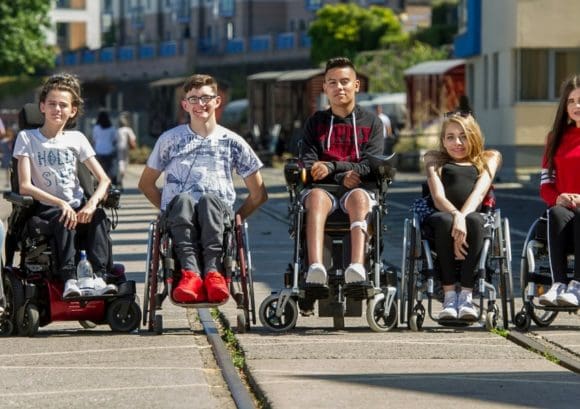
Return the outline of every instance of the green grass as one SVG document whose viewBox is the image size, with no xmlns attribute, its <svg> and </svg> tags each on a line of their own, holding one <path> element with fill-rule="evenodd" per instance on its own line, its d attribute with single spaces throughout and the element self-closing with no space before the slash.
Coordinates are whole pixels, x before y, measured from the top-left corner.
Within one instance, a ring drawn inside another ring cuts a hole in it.
<svg viewBox="0 0 580 409">
<path fill-rule="evenodd" d="M 230 352 L 231 357 L 234 365 L 237 369 L 242 370 L 245 364 L 245 356 L 237 340 L 233 331 L 226 325 L 224 325 L 224 318 L 220 311 L 216 308 L 211 308 L 211 314 L 213 319 L 221 323 L 221 337 Z"/>
<path fill-rule="evenodd" d="M 507 330 L 499 328 L 493 328 L 490 332 L 505 338 L 507 338 L 508 334 L 509 334 L 509 330 Z"/>
</svg>

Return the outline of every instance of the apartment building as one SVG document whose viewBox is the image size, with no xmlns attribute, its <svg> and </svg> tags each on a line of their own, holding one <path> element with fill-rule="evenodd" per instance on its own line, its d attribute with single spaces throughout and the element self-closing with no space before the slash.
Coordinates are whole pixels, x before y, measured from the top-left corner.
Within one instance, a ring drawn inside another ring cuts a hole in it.
<svg viewBox="0 0 580 409">
<path fill-rule="evenodd" d="M 466 60 L 466 89 L 485 135 L 487 144 L 500 149 L 504 158 L 502 174 L 509 178 L 514 177 L 518 168 L 540 167 L 541 156 L 546 136 L 552 125 L 558 101 L 560 85 L 569 74 L 580 71 L 580 26 L 577 22 L 577 17 L 580 13 L 580 0 L 462 0 L 460 4 L 460 30 L 454 44 L 455 56 Z"/>
</svg>

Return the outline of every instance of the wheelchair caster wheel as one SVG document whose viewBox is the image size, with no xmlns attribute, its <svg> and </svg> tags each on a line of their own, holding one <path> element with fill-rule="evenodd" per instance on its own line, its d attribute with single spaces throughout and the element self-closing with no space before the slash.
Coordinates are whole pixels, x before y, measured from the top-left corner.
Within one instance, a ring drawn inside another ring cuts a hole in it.
<svg viewBox="0 0 580 409">
<path fill-rule="evenodd" d="M 26 336 L 30 337 L 34 336 L 37 332 L 39 327 L 39 312 L 37 306 L 31 303 L 27 303 L 19 308 L 16 314 L 16 321 L 18 329 L 18 333 L 22 336 Z"/>
<path fill-rule="evenodd" d="M 130 332 L 138 328 L 141 318 L 141 311 L 139 305 L 132 300 L 130 300 L 119 298 L 110 303 L 107 310 L 107 321 L 112 331 L 117 332 Z"/>
<path fill-rule="evenodd" d="M 396 302 L 392 303 L 388 312 L 385 312 L 386 302 L 385 296 L 381 293 L 367 301 L 366 318 L 371 329 L 376 332 L 387 332 L 397 325 L 397 307 Z"/>
<path fill-rule="evenodd" d="M 91 329 L 96 328 L 97 324 L 93 323 L 95 322 L 84 320 L 79 320 L 79 324 L 84 328 L 87 329 Z"/>
<path fill-rule="evenodd" d="M 11 321 L 7 319 L 1 319 L 0 322 L 0 337 L 7 337 L 11 335 L 13 331 L 13 325 Z"/>
<path fill-rule="evenodd" d="M 413 331 L 418 332 L 416 331 L 421 331 L 425 316 L 425 311 L 423 307 L 416 307 L 411 315 L 409 321 L 409 328 Z"/>
<path fill-rule="evenodd" d="M 298 309 L 296 301 L 292 298 L 288 299 L 284 309 L 278 317 L 276 313 L 279 301 L 279 295 L 273 294 L 269 296 L 261 303 L 259 311 L 259 318 L 262 325 L 275 332 L 282 332 L 287 331 L 295 327 L 298 315 Z"/>
<path fill-rule="evenodd" d="M 497 326 L 497 315 L 495 311 L 491 311 L 486 314 L 486 317 L 485 326 L 488 331 L 490 331 L 496 328 Z"/>
<path fill-rule="evenodd" d="M 242 312 L 241 312 L 237 314 L 237 326 L 236 326 L 238 334 L 239 333 L 245 333 L 247 328 L 246 327 L 246 318 L 244 313 Z"/>
<path fill-rule="evenodd" d="M 529 315 L 524 312 L 521 311 L 516 314 L 514 321 L 516 328 L 521 331 L 528 331 L 530 327 L 531 323 L 531 319 Z"/>
<path fill-rule="evenodd" d="M 161 335 L 163 332 L 163 319 L 161 315 L 155 315 L 155 317 L 153 329 L 155 334 L 157 335 Z"/>
</svg>

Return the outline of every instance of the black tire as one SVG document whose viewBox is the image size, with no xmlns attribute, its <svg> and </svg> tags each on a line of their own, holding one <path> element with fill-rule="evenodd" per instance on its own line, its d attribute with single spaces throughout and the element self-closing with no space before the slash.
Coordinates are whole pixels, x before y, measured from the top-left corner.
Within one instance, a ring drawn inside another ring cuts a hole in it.
<svg viewBox="0 0 580 409">
<path fill-rule="evenodd" d="M 514 322 L 515 325 L 518 330 L 525 332 L 529 330 L 531 322 L 530 316 L 524 312 L 520 311 L 515 315 Z"/>
<path fill-rule="evenodd" d="M 162 315 L 157 314 L 156 316 L 155 314 L 154 333 L 157 335 L 161 335 L 163 332 L 163 319 Z"/>
<path fill-rule="evenodd" d="M 13 329 L 14 328 L 11 320 L 7 319 L 0 319 L 0 337 L 8 337 L 12 335 Z"/>
<path fill-rule="evenodd" d="M 288 301 L 280 317 L 276 317 L 276 311 L 279 300 L 278 295 L 273 294 L 269 296 L 261 303 L 259 311 L 259 318 L 262 325 L 275 332 L 282 332 L 290 330 L 295 327 L 298 315 L 298 308 L 295 300 L 291 298 Z"/>
<path fill-rule="evenodd" d="M 39 313 L 38 309 L 36 305 L 31 303 L 26 303 L 25 305 L 20 307 L 17 312 L 16 317 L 17 326 L 19 335 L 29 337 L 35 336 L 38 331 L 39 327 Z"/>
<path fill-rule="evenodd" d="M 397 303 L 395 299 L 392 303 L 388 314 L 385 318 L 385 310 L 386 298 L 383 293 L 382 297 L 375 296 L 367 301 L 367 308 L 366 315 L 367 321 L 371 329 L 376 332 L 387 332 L 397 325 L 398 314 L 397 313 Z"/>
<path fill-rule="evenodd" d="M 18 334 L 18 328 L 16 324 L 16 313 L 20 307 L 24 305 L 24 291 L 22 282 L 9 271 L 4 271 L 2 276 L 3 280 L 4 297 L 6 301 L 5 312 L 4 312 L 6 319 L 11 322 L 14 334 Z"/>
<path fill-rule="evenodd" d="M 138 328 L 141 320 L 141 311 L 139 305 L 131 299 L 118 298 L 110 303 L 107 309 L 107 321 L 112 331 L 117 332 L 130 332 Z"/>
</svg>

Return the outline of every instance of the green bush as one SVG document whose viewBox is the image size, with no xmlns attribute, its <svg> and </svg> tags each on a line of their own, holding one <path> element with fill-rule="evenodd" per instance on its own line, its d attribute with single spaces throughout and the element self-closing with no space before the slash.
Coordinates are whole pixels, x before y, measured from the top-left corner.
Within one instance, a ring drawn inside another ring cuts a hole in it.
<svg viewBox="0 0 580 409">
<path fill-rule="evenodd" d="M 144 145 L 143 146 L 139 146 L 129 152 L 130 163 L 139 164 L 145 164 L 150 154 L 152 149 L 148 146 Z"/>
</svg>

